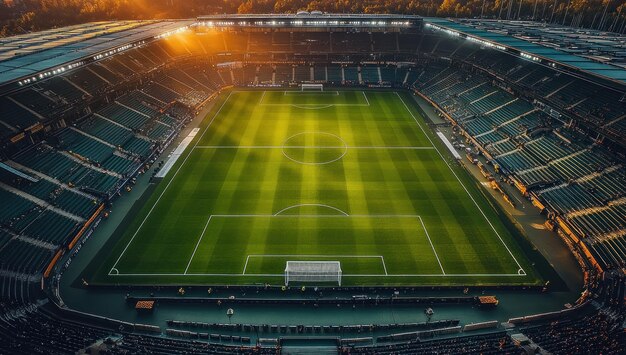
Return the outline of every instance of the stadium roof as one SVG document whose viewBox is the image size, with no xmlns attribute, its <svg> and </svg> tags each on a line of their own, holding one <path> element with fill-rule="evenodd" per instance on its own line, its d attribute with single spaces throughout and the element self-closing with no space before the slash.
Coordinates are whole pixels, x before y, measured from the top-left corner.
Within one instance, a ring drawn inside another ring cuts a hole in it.
<svg viewBox="0 0 626 355">
<path fill-rule="evenodd" d="M 525 21 L 505 21 L 466 19 L 453 21 L 448 19 L 434 18 L 425 18 L 427 26 L 443 28 L 452 31 L 453 35 L 460 34 L 484 40 L 503 47 L 499 49 L 512 51 L 527 59 L 548 64 L 558 64 L 570 70 L 583 72 L 621 84 L 626 84 L 626 37 L 618 34 L 563 26 L 553 26 L 535 22 Z"/>
<path fill-rule="evenodd" d="M 125 45 L 157 36 L 191 24 L 192 20 L 177 20 L 173 21 L 113 21 L 89 23 L 4 38 L 0 38 L 0 83 L 6 83 L 87 58 Z"/>
<path fill-rule="evenodd" d="M 193 24 L 210 22 L 214 25 L 221 23 L 225 26 L 258 26 L 262 27 L 281 26 L 314 27 L 386 27 L 398 25 L 411 27 L 421 23 L 422 17 L 405 15 L 330 14 L 317 12 L 302 12 L 297 14 L 268 14 L 202 16 L 195 20 L 135 21 L 114 21 L 96 22 L 66 27 L 0 39 L 0 84 L 12 82 L 107 52 L 138 41 L 149 39 Z M 517 54 L 527 59 L 577 72 L 584 72 L 622 85 L 626 84 L 626 37 L 618 34 L 559 26 L 553 26 L 527 21 L 503 21 L 467 19 L 454 21 L 440 18 L 426 18 L 425 22 L 432 27 L 446 30 L 455 35 L 479 39 L 482 43 Z"/>
</svg>

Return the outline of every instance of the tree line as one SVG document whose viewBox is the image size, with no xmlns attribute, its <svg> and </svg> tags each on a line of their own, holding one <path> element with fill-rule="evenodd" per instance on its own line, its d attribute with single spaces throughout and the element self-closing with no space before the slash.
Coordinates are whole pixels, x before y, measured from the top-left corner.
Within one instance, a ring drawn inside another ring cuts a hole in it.
<svg viewBox="0 0 626 355">
<path fill-rule="evenodd" d="M 191 18 L 201 15 L 235 13 L 294 13 L 300 10 L 312 11 L 316 10 L 335 13 L 392 13 L 428 16 L 523 20 L 532 20 L 569 26 L 598 29 L 620 33 L 626 33 L 626 3 L 622 0 L 49 0 L 0 0 L 0 37 L 93 21 L 114 20 L 184 18 Z"/>
</svg>

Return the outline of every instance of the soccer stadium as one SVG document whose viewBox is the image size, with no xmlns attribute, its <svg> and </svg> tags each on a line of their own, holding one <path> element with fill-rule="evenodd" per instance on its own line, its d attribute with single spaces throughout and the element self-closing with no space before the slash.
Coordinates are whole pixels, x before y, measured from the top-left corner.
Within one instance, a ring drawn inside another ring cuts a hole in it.
<svg viewBox="0 0 626 355">
<path fill-rule="evenodd" d="M 576 353 L 620 354 L 626 350 L 626 37 L 618 33 L 527 21 L 452 19 L 406 15 L 337 14 L 301 11 L 296 14 L 210 15 L 184 20 L 138 20 L 93 22 L 0 38 L 0 354 L 130 354 L 141 353 L 336 354 Z"/>
</svg>

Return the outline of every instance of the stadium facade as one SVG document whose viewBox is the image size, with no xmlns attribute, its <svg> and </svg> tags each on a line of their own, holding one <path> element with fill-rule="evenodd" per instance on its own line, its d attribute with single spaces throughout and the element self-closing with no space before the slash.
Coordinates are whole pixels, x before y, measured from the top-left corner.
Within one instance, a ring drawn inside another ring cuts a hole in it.
<svg viewBox="0 0 626 355">
<path fill-rule="evenodd" d="M 97 22 L 0 39 L 0 292 L 0 349 L 13 353 L 67 353 L 93 347 L 118 352 L 213 352 L 274 353 L 309 342 L 344 353 L 515 352 L 538 347 L 549 352 L 577 353 L 589 346 L 603 354 L 624 351 L 626 227 L 626 75 L 623 36 L 593 31 L 509 21 L 455 20 L 397 15 L 341 15 L 312 12 L 293 15 L 217 15 L 188 20 Z M 283 288 L 266 284 L 229 287 L 226 283 L 186 285 L 177 280 L 156 284 L 101 282 L 93 275 L 102 262 L 102 250 L 114 249 L 125 229 L 158 187 L 167 156 L 178 156 L 194 138 L 193 130 L 209 112 L 218 112 L 226 94 L 235 90 L 299 90 L 302 83 L 354 90 L 412 93 L 410 108 L 422 113 L 428 126 L 447 138 L 461 159 L 447 158 L 487 187 L 483 193 L 509 227 L 518 231 L 520 247 L 546 283 L 521 285 L 416 285 Z M 421 313 L 432 306 L 437 318 Z"/>
</svg>

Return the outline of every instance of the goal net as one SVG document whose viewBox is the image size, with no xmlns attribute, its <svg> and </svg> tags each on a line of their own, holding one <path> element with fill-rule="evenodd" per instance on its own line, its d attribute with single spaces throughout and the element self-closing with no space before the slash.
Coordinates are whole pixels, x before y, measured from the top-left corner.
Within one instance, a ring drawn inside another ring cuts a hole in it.
<svg viewBox="0 0 626 355">
<path fill-rule="evenodd" d="M 316 84 L 306 83 L 302 83 L 301 86 L 301 91 L 324 91 L 323 88 L 323 84 Z"/>
<path fill-rule="evenodd" d="M 341 271 L 340 261 L 287 261 L 285 271 L 285 285 L 289 285 L 290 282 L 338 282 L 339 286 L 341 286 L 342 269 Z"/>
</svg>

